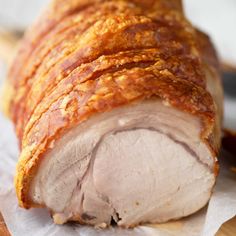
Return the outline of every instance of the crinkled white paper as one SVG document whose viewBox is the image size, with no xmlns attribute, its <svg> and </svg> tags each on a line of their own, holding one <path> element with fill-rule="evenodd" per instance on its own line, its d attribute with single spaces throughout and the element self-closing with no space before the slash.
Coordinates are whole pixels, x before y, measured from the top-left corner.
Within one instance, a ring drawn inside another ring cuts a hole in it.
<svg viewBox="0 0 236 236">
<path fill-rule="evenodd" d="M 170 222 L 165 224 L 142 226 L 129 230 L 114 228 L 103 230 L 97 230 L 91 227 L 71 224 L 60 226 L 53 224 L 52 220 L 46 209 L 35 209 L 27 210 L 19 208 L 17 201 L 13 184 L 13 178 L 18 155 L 17 141 L 13 129 L 12 125 L 0 112 L 0 211 L 12 236 L 100 236 L 171 236 L 175 235 L 180 236 L 214 236 L 222 224 L 236 215 L 236 174 L 230 171 L 230 167 L 233 163 L 229 163 L 230 159 L 224 155 L 221 162 L 221 172 L 218 178 L 216 186 L 208 207 L 193 215 L 184 219 L 174 222 Z"/>
</svg>

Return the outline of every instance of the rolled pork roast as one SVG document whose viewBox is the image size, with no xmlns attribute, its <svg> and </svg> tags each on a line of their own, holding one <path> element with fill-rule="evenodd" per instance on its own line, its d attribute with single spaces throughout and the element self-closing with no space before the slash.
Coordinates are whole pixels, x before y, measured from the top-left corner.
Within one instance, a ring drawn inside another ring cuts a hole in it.
<svg viewBox="0 0 236 236">
<path fill-rule="evenodd" d="M 15 179 L 15 186 L 20 206 L 25 208 L 38 207 L 48 208 L 57 224 L 73 221 L 83 224 L 107 226 L 114 222 L 123 227 L 131 227 L 144 223 L 164 222 L 190 215 L 205 206 L 209 200 L 215 183 L 218 170 L 217 157 L 220 146 L 222 111 L 222 91 L 216 54 L 208 37 L 193 27 L 186 19 L 183 12 L 181 0 L 54 0 L 30 29 L 26 33 L 11 67 L 5 89 L 5 109 L 15 125 L 21 151 Z"/>
</svg>

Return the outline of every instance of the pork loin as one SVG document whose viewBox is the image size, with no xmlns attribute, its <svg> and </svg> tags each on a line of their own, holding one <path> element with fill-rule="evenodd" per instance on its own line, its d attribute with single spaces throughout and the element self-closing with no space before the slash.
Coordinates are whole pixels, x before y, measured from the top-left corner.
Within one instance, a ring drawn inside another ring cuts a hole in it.
<svg viewBox="0 0 236 236">
<path fill-rule="evenodd" d="M 26 34 L 10 70 L 6 88 L 7 97 L 6 110 L 15 125 L 21 150 L 15 181 L 16 190 L 20 206 L 25 208 L 38 207 L 48 207 L 56 224 L 72 221 L 93 225 L 109 225 L 114 222 L 123 227 L 132 227 L 139 224 L 162 222 L 190 215 L 205 206 L 209 200 L 215 183 L 218 170 L 217 157 L 220 145 L 220 134 L 222 114 L 222 88 L 219 75 L 217 58 L 213 47 L 207 36 L 192 27 L 184 16 L 180 0 L 122 0 L 117 1 L 87 0 L 54 0 L 48 8 Z"/>
</svg>

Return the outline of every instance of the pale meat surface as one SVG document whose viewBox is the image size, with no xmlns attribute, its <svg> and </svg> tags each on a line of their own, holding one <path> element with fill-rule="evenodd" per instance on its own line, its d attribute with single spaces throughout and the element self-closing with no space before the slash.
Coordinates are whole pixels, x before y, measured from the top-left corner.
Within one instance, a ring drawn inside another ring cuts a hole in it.
<svg viewBox="0 0 236 236">
<path fill-rule="evenodd" d="M 144 222 L 163 222 L 188 215 L 202 208 L 208 200 L 215 182 L 214 159 L 206 146 L 200 139 L 201 126 L 199 119 L 170 107 L 165 106 L 161 101 L 155 100 L 132 105 L 96 116 L 72 130 L 53 146 L 52 150 L 46 155 L 33 182 L 31 193 L 31 198 L 39 204 L 46 204 L 54 213 L 54 220 L 59 223 L 78 219 L 84 223 L 99 225 L 105 222 L 108 226 L 113 218 L 119 225 L 127 227 Z"/>
</svg>

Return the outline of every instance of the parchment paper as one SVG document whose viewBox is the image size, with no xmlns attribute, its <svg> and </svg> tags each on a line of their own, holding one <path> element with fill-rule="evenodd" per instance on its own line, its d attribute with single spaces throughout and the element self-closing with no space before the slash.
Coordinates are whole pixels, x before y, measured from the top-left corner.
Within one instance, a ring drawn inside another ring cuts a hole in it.
<svg viewBox="0 0 236 236">
<path fill-rule="evenodd" d="M 213 236 L 224 222 L 236 215 L 236 174 L 230 170 L 231 165 L 230 158 L 225 153 L 221 159 L 221 171 L 217 181 L 216 187 L 208 207 L 193 215 L 182 220 L 165 224 L 141 226 L 131 230 L 120 229 L 116 227 L 105 230 L 97 230 L 91 227 L 83 226 L 72 224 L 61 226 L 54 225 L 46 209 L 37 209 L 25 210 L 18 207 L 17 201 L 13 184 L 13 178 L 18 155 L 17 142 L 11 123 L 4 118 L 0 113 L 0 211 L 4 218 L 10 233 L 14 236 L 65 236 L 69 235 L 74 236 L 111 236 L 115 235 L 120 236 L 168 236 L 172 235 L 183 236 Z"/>
</svg>

